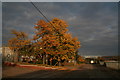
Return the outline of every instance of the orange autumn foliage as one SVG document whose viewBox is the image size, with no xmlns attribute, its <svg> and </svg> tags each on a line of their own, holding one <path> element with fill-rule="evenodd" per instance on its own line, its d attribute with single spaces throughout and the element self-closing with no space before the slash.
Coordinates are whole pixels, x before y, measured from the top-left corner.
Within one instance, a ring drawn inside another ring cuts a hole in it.
<svg viewBox="0 0 120 80">
<path fill-rule="evenodd" d="M 30 42 L 31 41 L 27 39 L 27 34 L 23 32 L 19 32 L 15 30 L 12 30 L 12 34 L 16 35 L 15 36 L 15 37 L 10 39 L 9 41 L 8 39 L 8 44 L 10 48 L 10 49 L 15 50 L 17 50 L 21 48 L 25 45 L 29 44 Z"/>
<path fill-rule="evenodd" d="M 38 40 L 39 42 L 38 46 L 39 45 L 41 48 L 42 46 L 43 51 L 47 54 L 55 55 L 60 54 L 60 55 L 62 54 L 63 56 L 69 53 L 73 53 L 77 51 L 77 50 L 80 46 L 80 43 L 76 37 L 74 39 L 70 33 L 67 33 L 68 29 L 67 30 L 68 24 L 66 22 L 60 19 L 56 18 L 53 19 L 53 20 L 49 22 L 45 22 L 44 20 L 41 20 L 37 22 L 34 28 L 38 31 L 36 32 L 34 37 L 33 40 Z"/>
</svg>

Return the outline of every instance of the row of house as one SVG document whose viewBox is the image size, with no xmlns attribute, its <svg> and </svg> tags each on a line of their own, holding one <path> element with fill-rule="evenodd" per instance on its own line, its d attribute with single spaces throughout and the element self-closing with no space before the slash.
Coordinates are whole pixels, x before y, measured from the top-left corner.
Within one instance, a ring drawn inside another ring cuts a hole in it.
<svg viewBox="0 0 120 80">
<path fill-rule="evenodd" d="M 2 61 L 13 61 L 14 59 L 15 54 L 14 53 L 9 47 L 0 47 L 0 52 L 2 55 Z"/>
<path fill-rule="evenodd" d="M 17 54 L 15 54 L 15 52 L 12 51 L 9 47 L 1 47 L 0 50 L 2 54 L 2 60 L 4 62 L 4 61 L 15 62 L 15 58 L 18 58 L 17 60 L 19 59 L 19 61 L 24 61 L 24 59 L 27 59 L 30 60 L 34 58 L 31 58 L 31 56 L 29 57 L 29 59 L 25 57 L 28 57 L 28 56 L 25 56 L 24 57 L 21 55 L 21 56 L 17 56 Z M 76 63 L 76 61 L 75 60 L 70 60 L 70 61 L 68 61 L 69 63 Z M 33 56 L 32 56 L 33 57 Z M 19 57 L 19 58 L 18 57 Z"/>
</svg>

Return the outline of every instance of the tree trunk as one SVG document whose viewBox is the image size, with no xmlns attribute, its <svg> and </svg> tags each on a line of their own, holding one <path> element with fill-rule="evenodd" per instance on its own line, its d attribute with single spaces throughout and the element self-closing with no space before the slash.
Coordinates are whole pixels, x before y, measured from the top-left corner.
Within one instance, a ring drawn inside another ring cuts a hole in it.
<svg viewBox="0 0 120 80">
<path fill-rule="evenodd" d="M 50 65 L 52 65 L 52 61 L 50 61 Z"/>
<path fill-rule="evenodd" d="M 58 63 L 60 67 L 61 65 L 60 60 Z"/>
<path fill-rule="evenodd" d="M 43 64 L 45 64 L 45 54 L 43 54 Z"/>
<path fill-rule="evenodd" d="M 48 64 L 48 55 L 46 53 L 46 64 Z"/>
<path fill-rule="evenodd" d="M 52 67 L 52 58 L 50 58 L 50 64 Z"/>
<path fill-rule="evenodd" d="M 61 66 L 60 60 L 61 61 L 59 56 L 58 58 L 58 65 Z"/>
<path fill-rule="evenodd" d="M 18 52 L 16 50 L 14 53 L 14 62 L 17 63 L 18 61 Z"/>
</svg>

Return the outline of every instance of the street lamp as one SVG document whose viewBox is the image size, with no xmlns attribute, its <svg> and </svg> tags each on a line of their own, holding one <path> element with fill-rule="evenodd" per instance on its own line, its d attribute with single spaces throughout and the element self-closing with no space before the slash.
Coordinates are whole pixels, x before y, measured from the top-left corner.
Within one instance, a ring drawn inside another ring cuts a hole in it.
<svg viewBox="0 0 120 80">
<path fill-rule="evenodd" d="M 42 49 L 42 47 L 39 48 Z"/>
</svg>

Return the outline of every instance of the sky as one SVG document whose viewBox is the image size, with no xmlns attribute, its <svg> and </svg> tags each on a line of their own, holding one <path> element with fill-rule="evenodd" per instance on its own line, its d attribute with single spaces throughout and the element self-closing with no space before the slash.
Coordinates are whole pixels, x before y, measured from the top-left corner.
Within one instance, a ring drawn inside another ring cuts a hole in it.
<svg viewBox="0 0 120 80">
<path fill-rule="evenodd" d="M 55 17 L 62 19 L 68 23 L 69 25 L 69 27 L 68 28 L 73 37 L 78 37 L 78 39 L 81 43 L 81 48 L 79 48 L 79 54 L 85 56 L 109 56 L 118 55 L 118 3 L 116 2 L 35 2 L 34 4 L 38 7 L 49 20 L 53 19 Z M 28 34 L 31 39 L 34 34 L 35 29 L 33 28 L 35 24 L 38 20 L 45 19 L 39 13 L 33 6 L 31 3 L 27 2 L 3 2 L 2 5 L 2 35 L 3 42 L 1 43 L 5 44 L 7 41 L 9 39 L 15 36 L 11 34 L 11 30 L 14 29 L 25 32 Z"/>
</svg>

